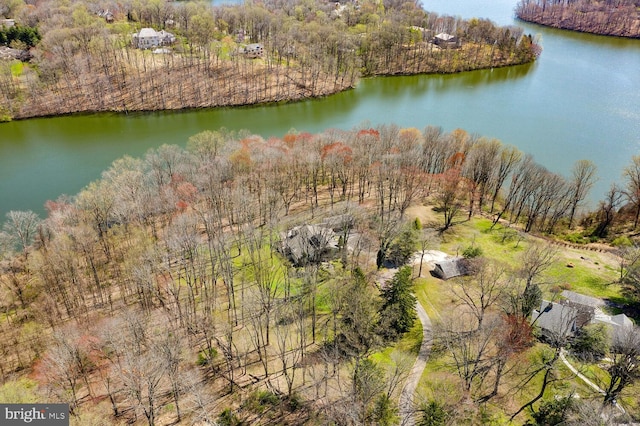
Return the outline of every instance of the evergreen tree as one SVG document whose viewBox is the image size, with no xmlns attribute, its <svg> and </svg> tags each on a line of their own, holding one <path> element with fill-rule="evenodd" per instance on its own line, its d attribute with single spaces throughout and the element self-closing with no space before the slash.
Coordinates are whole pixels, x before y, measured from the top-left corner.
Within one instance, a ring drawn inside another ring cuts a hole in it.
<svg viewBox="0 0 640 426">
<path fill-rule="evenodd" d="M 381 322 L 382 330 L 381 334 L 388 339 L 394 339 L 406 332 L 412 327 L 417 317 L 415 305 L 416 303 L 416 298 L 413 294 L 413 283 L 411 277 L 412 271 L 410 267 L 406 266 L 400 269 L 394 276 L 390 283 L 382 291 L 383 304 L 381 310 Z"/>
</svg>

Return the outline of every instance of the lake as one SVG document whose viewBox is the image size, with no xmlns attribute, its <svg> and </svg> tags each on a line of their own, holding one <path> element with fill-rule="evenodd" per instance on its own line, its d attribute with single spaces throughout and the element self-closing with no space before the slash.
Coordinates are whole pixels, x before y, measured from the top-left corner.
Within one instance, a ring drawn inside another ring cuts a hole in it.
<svg viewBox="0 0 640 426">
<path fill-rule="evenodd" d="M 43 203 L 64 193 L 73 195 L 94 179 L 116 159 L 124 155 L 140 156 L 149 148 L 167 144 L 185 145 L 189 136 L 204 130 L 225 127 L 236 130 L 243 129 L 266 136 L 281 136 L 294 127 L 299 131 L 317 132 L 330 127 L 346 129 L 366 123 L 372 125 L 395 123 L 403 127 L 439 126 L 448 131 L 459 128 L 484 136 L 497 138 L 535 156 L 537 161 L 553 171 L 566 174 L 576 160 L 588 158 L 597 164 L 600 178 L 591 195 L 592 200 L 599 200 L 612 182 L 621 180 L 620 173 L 632 155 L 640 155 L 640 41 L 581 34 L 515 22 L 512 17 L 515 2 L 503 0 L 482 1 L 464 0 L 424 1 L 425 8 L 442 14 L 485 17 L 501 24 L 523 25 L 527 33 L 538 34 L 544 50 L 538 62 L 529 65 L 448 75 L 374 78 L 362 80 L 356 89 L 326 98 L 282 105 L 125 115 L 107 114 L 34 119 L 0 124 L 0 218 L 9 210 L 32 210 L 44 215 Z"/>
</svg>

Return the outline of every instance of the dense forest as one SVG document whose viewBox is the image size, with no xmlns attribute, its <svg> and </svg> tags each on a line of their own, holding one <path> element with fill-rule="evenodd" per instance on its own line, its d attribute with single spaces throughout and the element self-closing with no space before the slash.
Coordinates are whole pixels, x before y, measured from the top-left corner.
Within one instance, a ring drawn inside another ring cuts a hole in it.
<svg viewBox="0 0 640 426">
<path fill-rule="evenodd" d="M 623 37 L 640 38 L 640 2 L 636 0 L 521 0 L 516 7 L 516 16 L 522 20 L 558 28 L 590 33 Z"/>
<path fill-rule="evenodd" d="M 638 350 L 611 352 L 612 367 L 600 367 L 606 394 L 590 400 L 548 399 L 548 393 L 572 381 L 559 367 L 568 338 L 561 334 L 544 344 L 536 342 L 528 317 L 542 295 L 569 286 L 566 278 L 552 286 L 547 272 L 560 256 L 555 244 L 537 243 L 526 234 L 536 232 L 548 239 L 567 237 L 573 244 L 600 241 L 618 246 L 620 277 L 615 262 L 608 272 L 629 316 L 640 297 L 640 252 L 632 246 L 640 208 L 640 156 L 623 171 L 624 187 L 615 186 L 591 214 L 583 206 L 598 172 L 591 161 L 577 161 L 568 178 L 549 171 L 516 148 L 460 130 L 447 133 L 432 127 L 422 130 L 385 126 L 311 134 L 292 131 L 282 138 L 265 139 L 245 132 L 207 131 L 190 137 L 186 149 L 168 144 L 148 151 L 143 158 L 122 157 L 77 195 L 48 202 L 45 220 L 28 211 L 10 211 L 0 233 L 0 376 L 0 400 L 16 402 L 57 401 L 70 403 L 73 424 L 290 424 L 399 424 L 397 399 L 416 351 L 415 285 L 427 286 L 431 303 L 445 302 L 434 328 L 435 379 L 410 408 L 423 425 L 496 422 L 544 424 L 553 415 L 571 416 L 577 425 L 600 417 L 596 413 L 632 392 L 640 363 Z M 479 220 L 485 230 L 462 246 L 475 276 L 441 284 L 412 262 L 413 254 L 455 239 L 456 229 Z M 502 261 L 513 255 L 511 264 L 484 257 L 475 241 L 488 234 Z M 583 338 L 582 352 L 607 354 L 595 333 Z"/>
<path fill-rule="evenodd" d="M 353 87 L 360 76 L 453 72 L 526 63 L 534 60 L 540 49 L 519 27 L 496 27 L 489 20 L 477 19 L 468 21 L 424 11 L 416 2 L 368 1 L 346 3 L 272 0 L 211 8 L 206 2 L 172 2 L 156 0 L 130 1 L 66 1 L 24 2 L 20 0 L 2 0 L 0 4 L 0 17 L 12 18 L 21 32 L 38 36 L 26 41 L 0 36 L 0 41 L 17 51 L 29 51 L 30 62 L 0 61 L 0 120 L 91 111 L 130 111 L 208 107 L 287 101 L 326 95 Z M 169 31 L 177 37 L 173 44 L 157 51 L 136 49 L 132 44 L 132 35 L 144 27 Z M 433 42 L 434 36 L 445 33 L 457 40 L 454 48 L 443 48 Z M 243 56 L 243 49 L 250 43 L 259 43 L 265 51 L 259 58 Z"/>
</svg>

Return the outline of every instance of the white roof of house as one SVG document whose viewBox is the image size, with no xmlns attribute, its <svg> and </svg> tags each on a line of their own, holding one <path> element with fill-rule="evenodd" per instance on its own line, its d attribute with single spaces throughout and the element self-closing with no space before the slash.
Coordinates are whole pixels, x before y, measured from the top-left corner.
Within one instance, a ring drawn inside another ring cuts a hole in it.
<svg viewBox="0 0 640 426">
<path fill-rule="evenodd" d="M 456 37 L 455 36 L 447 33 L 440 33 L 434 37 L 447 41 L 452 39 Z"/>
<path fill-rule="evenodd" d="M 157 32 L 152 28 L 142 28 L 138 34 L 138 37 L 153 37 L 157 36 Z"/>
</svg>

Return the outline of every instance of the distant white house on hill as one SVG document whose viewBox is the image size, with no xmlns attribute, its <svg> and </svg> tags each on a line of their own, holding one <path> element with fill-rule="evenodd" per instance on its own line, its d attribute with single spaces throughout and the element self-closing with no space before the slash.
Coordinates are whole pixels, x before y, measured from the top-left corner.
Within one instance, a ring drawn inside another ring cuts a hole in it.
<svg viewBox="0 0 640 426">
<path fill-rule="evenodd" d="M 157 31 L 152 28 L 143 28 L 138 32 L 133 35 L 133 46 L 140 49 L 146 49 L 173 44 L 176 40 L 176 38 L 173 34 L 163 30 Z"/>
<path fill-rule="evenodd" d="M 244 55 L 248 58 L 259 58 L 263 56 L 264 52 L 264 48 L 262 44 L 258 43 L 252 43 L 244 47 L 243 51 Z"/>
</svg>

